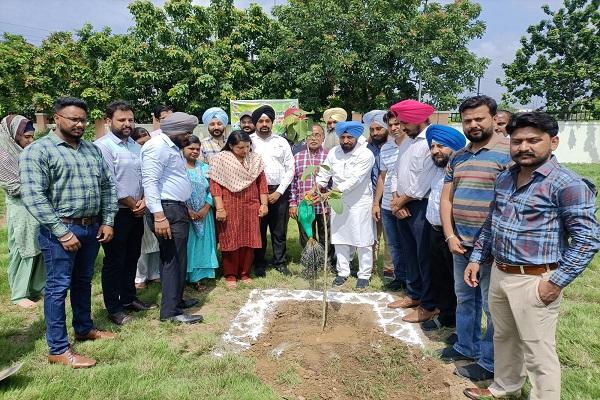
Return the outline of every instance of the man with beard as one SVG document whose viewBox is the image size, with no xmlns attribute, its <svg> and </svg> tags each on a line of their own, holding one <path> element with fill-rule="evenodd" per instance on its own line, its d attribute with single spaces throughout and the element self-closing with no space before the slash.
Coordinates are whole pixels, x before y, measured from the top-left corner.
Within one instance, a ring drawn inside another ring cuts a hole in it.
<svg viewBox="0 0 600 400">
<path fill-rule="evenodd" d="M 510 153 L 515 164 L 498 176 L 495 185 L 492 210 L 475 245 L 463 278 L 467 286 L 476 287 L 482 262 L 491 255 L 496 263 L 491 273 L 489 297 L 490 309 L 494 324 L 495 378 L 489 389 L 473 388 L 465 389 L 464 394 L 472 399 L 519 397 L 527 375 L 532 386 L 529 398 L 533 400 L 559 400 L 561 389 L 561 369 L 555 346 L 555 335 L 563 289 L 581 274 L 600 248 L 600 226 L 594 214 L 596 191 L 594 185 L 561 165 L 552 154 L 559 144 L 557 121 L 548 114 L 540 112 L 517 113 L 509 123 L 507 129 L 510 136 Z"/>
<path fill-rule="evenodd" d="M 391 204 L 392 198 L 391 183 L 392 179 L 396 172 L 396 163 L 399 157 L 402 157 L 405 151 L 410 145 L 410 141 L 404 132 L 396 116 L 389 110 L 385 117 L 385 121 L 389 128 L 389 132 L 393 139 L 386 142 L 382 147 L 379 155 L 380 171 L 377 183 L 372 211 L 373 217 L 376 221 L 381 220 L 383 225 L 386 243 L 386 247 L 388 247 L 391 254 L 393 269 L 387 272 L 384 267 L 384 277 L 391 275 L 394 279 L 385 285 L 385 289 L 396 291 L 406 289 L 406 271 L 405 260 L 401 253 L 398 225 L 398 218 L 391 212 Z"/>
<path fill-rule="evenodd" d="M 103 260 L 102 277 L 103 296 L 109 319 L 117 325 L 123 325 L 131 319 L 123 310 L 143 311 L 157 306 L 141 302 L 136 296 L 135 279 L 138 259 L 140 255 L 144 227 L 142 219 L 145 211 L 141 178 L 140 146 L 130 137 L 134 128 L 134 114 L 130 104 L 123 101 L 116 101 L 109 104 L 106 111 L 106 121 L 110 128 L 109 132 L 94 143 L 100 149 L 116 185 L 119 210 L 115 216 L 114 225 L 114 236 L 111 242 L 103 244 L 105 255 Z"/>
<path fill-rule="evenodd" d="M 240 129 L 244 132 L 250 135 L 255 132 L 255 127 L 252 121 L 252 113 L 250 112 L 246 112 L 241 115 L 240 120 Z"/>
<path fill-rule="evenodd" d="M 494 132 L 498 134 L 502 134 L 504 136 L 509 136 L 506 129 L 507 125 L 511 118 L 512 114 L 510 111 L 504 110 L 499 110 L 494 117 Z"/>
<path fill-rule="evenodd" d="M 426 303 L 435 302 L 440 314 L 428 321 L 423 322 L 421 326 L 424 331 L 430 331 L 443 327 L 455 327 L 456 296 L 454 292 L 453 263 L 452 256 L 445 241 L 439 210 L 441 193 L 445 175 L 445 169 L 451 156 L 466 145 L 465 135 L 451 127 L 443 125 L 430 125 L 426 132 L 426 138 L 436 170 L 432 183 L 426 213 L 426 217 L 432 228 L 430 232 L 430 258 L 431 284 L 428 291 L 423 294 Z"/>
<path fill-rule="evenodd" d="M 286 262 L 286 246 L 287 226 L 289 218 L 289 187 L 294 177 L 294 158 L 287 140 L 282 137 L 272 133 L 272 128 L 275 117 L 275 111 L 271 106 L 263 105 L 255 110 L 252 114 L 252 121 L 256 128 L 256 132 L 251 135 L 253 151 L 262 156 L 269 191 L 268 200 L 269 213 L 261 219 L 261 228 L 262 248 L 255 251 L 255 276 L 260 277 L 265 277 L 267 264 L 265 258 L 267 243 L 267 227 L 270 231 L 273 254 L 273 265 L 277 271 L 285 275 L 290 275 Z"/>
<path fill-rule="evenodd" d="M 366 113 L 363 117 L 363 123 L 368 126 L 370 135 L 367 147 L 373 154 L 375 158 L 375 162 L 371 174 L 372 188 L 376 189 L 380 171 L 380 159 L 379 157 L 382 146 L 388 141 L 388 126 L 384 119 L 387 111 L 379 110 L 373 110 Z M 380 246 L 382 233 L 385 239 L 385 235 L 383 231 L 383 224 L 380 219 L 376 219 L 376 235 L 373 250 L 373 254 L 374 262 L 377 262 Z M 384 246 L 384 270 L 392 270 L 392 262 L 389 248 L 386 240 Z"/>
<path fill-rule="evenodd" d="M 455 373 L 476 381 L 491 379 L 494 371 L 493 326 L 488 306 L 488 293 L 491 268 L 491 260 L 484 260 L 480 272 L 480 284 L 477 288 L 467 286 L 462 278 L 476 239 L 489 213 L 494 194 L 494 185 L 497 175 L 505 169 L 510 160 L 508 138 L 494 133 L 493 120 L 497 107 L 496 102 L 488 96 L 477 96 L 465 100 L 459 107 L 462 119 L 463 131 L 471 143 L 456 153 L 447 166 L 445 181 L 440 202 L 440 212 L 446 244 L 453 255 L 455 291 L 457 297 L 456 324 L 457 342 L 441 351 L 441 359 L 447 362 L 460 360 L 479 361 L 463 367 L 458 367 Z M 482 308 L 486 314 L 487 326 L 485 337 L 481 333 Z"/>
<path fill-rule="evenodd" d="M 206 163 L 210 164 L 211 158 L 222 150 L 225 144 L 226 139 L 225 135 L 225 131 L 229 121 L 227 114 L 222 108 L 214 107 L 205 111 L 202 117 L 203 124 L 207 128 L 209 135 L 207 138 L 201 140 L 201 150 L 202 158 Z"/>
<path fill-rule="evenodd" d="M 395 114 L 408 138 L 410 145 L 396 163 L 396 173 L 391 185 L 393 196 L 391 207 L 393 214 L 399 218 L 398 224 L 400 244 L 407 269 L 407 281 L 406 296 L 389 304 L 389 308 L 415 308 L 412 312 L 403 317 L 403 321 L 415 323 L 426 321 L 437 315 L 436 302 L 424 295 L 430 290 L 431 282 L 429 240 L 431 227 L 426 218 L 426 213 L 430 188 L 436 169 L 433 163 L 426 137 L 426 129 L 430 125 L 429 118 L 435 110 L 432 106 L 413 100 L 405 100 L 391 106 L 390 110 Z"/>
<path fill-rule="evenodd" d="M 330 150 L 339 144 L 339 140 L 335 128 L 337 123 L 340 122 L 346 121 L 348 116 L 346 111 L 341 108 L 337 107 L 335 108 L 331 108 L 324 111 L 322 119 L 326 124 L 326 130 L 324 143 L 323 145 L 326 150 Z"/>
<path fill-rule="evenodd" d="M 146 216 L 149 227 L 154 231 L 159 243 L 161 262 L 160 270 L 162 293 L 160 316 L 161 321 L 170 321 L 182 323 L 194 323 L 202 321 L 202 316 L 184 314 L 181 310 L 198 304 L 198 300 L 194 299 L 183 300 L 183 296 L 187 267 L 187 248 L 190 220 L 185 202 L 190 198 L 192 189 L 187 173 L 184 159 L 180 150 L 188 145 L 189 137 L 198 124 L 198 119 L 194 116 L 180 112 L 175 112 L 161 121 L 161 133 L 146 143 L 141 150 L 142 172 L 142 183 L 146 199 L 147 212 Z"/>
<path fill-rule="evenodd" d="M 76 340 L 113 339 L 115 334 L 95 329 L 91 316 L 91 286 L 96 258 L 100 245 L 110 242 L 113 236 L 113 222 L 117 207 L 116 191 L 111 175 L 99 149 L 91 143 L 82 139 L 87 122 L 87 104 L 78 98 L 62 97 L 56 100 L 54 119 L 57 126 L 49 134 L 26 147 L 20 155 L 19 168 L 21 184 L 21 198 L 28 211 L 40 224 L 38 239 L 45 263 L 46 273 L 46 283 L 44 299 L 44 313 L 47 329 L 46 336 L 49 349 L 48 361 L 78 368 L 90 367 L 96 364 L 95 360 L 74 353 L 69 343 L 66 326 L 65 299 L 69 290 L 73 316 L 73 325 Z"/>
<path fill-rule="evenodd" d="M 333 283 L 334 286 L 340 286 L 344 284 L 350 274 L 350 263 L 353 253 L 357 252 L 359 264 L 358 278 L 356 284 L 356 289 L 365 289 L 368 285 L 373 266 L 373 260 L 372 247 L 374 239 L 371 211 L 373 195 L 370 174 L 375 161 L 372 153 L 366 146 L 359 143 L 358 138 L 361 137 L 364 129 L 361 123 L 354 121 L 337 123 L 336 128 L 340 144 L 330 151 L 322 165 L 330 168 L 320 168 L 316 181 L 319 188 L 327 188 L 331 179 L 333 183 L 332 189 L 342 193 L 343 209 L 341 215 L 332 210 L 331 221 L 331 242 L 335 247 L 337 259 L 337 275 Z"/>
</svg>

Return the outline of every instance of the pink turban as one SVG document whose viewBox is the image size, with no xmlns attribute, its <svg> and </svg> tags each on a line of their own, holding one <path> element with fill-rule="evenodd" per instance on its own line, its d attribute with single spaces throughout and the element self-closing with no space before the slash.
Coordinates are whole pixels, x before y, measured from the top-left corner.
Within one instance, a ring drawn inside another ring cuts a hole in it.
<svg viewBox="0 0 600 400">
<path fill-rule="evenodd" d="M 403 100 L 391 106 L 390 109 L 400 121 L 411 124 L 420 124 L 424 122 L 432 115 L 435 110 L 431 105 L 425 104 L 415 100 Z"/>
</svg>

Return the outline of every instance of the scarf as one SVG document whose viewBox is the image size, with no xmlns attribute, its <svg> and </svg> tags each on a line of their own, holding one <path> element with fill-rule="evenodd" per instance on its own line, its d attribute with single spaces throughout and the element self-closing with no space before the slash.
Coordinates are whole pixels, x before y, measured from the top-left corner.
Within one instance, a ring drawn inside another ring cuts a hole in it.
<svg viewBox="0 0 600 400">
<path fill-rule="evenodd" d="M 195 213 L 205 206 L 206 202 L 207 193 L 209 189 L 209 184 L 208 179 L 204 176 L 208 168 L 207 164 L 197 161 L 195 168 L 186 170 L 190 179 L 192 190 L 191 196 L 187 203 Z M 199 237 L 203 237 L 204 231 L 204 219 L 200 220 L 196 220 L 192 221 L 192 226 L 195 232 Z"/>
<path fill-rule="evenodd" d="M 4 118 L 0 124 L 0 186 L 6 190 L 7 194 L 14 197 L 19 195 L 20 190 L 20 186 L 18 162 L 19 156 L 23 149 L 16 143 L 15 139 L 16 135 L 24 133 L 26 125 L 28 124 L 29 120 L 22 116 L 18 115 L 11 115 Z"/>
<path fill-rule="evenodd" d="M 211 159 L 210 178 L 227 189 L 232 192 L 239 192 L 249 187 L 258 177 L 263 170 L 264 166 L 262 159 L 258 153 L 250 152 L 242 164 L 231 151 L 221 151 Z"/>
</svg>

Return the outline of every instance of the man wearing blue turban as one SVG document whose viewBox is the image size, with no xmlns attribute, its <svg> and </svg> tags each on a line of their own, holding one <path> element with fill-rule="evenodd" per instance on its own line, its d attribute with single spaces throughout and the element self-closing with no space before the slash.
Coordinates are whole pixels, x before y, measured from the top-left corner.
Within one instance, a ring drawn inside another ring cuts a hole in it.
<svg viewBox="0 0 600 400">
<path fill-rule="evenodd" d="M 227 114 L 223 109 L 216 107 L 212 107 L 205 111 L 202 117 L 202 121 L 209 134 L 209 136 L 201 141 L 201 149 L 203 160 L 210 164 L 211 158 L 219 152 L 224 146 L 226 140 L 225 131 L 229 121 Z"/>
<path fill-rule="evenodd" d="M 430 125 L 426 132 L 426 139 L 430 149 L 432 160 L 436 168 L 435 174 L 431 184 L 431 189 L 426 213 L 426 217 L 432 228 L 430 232 L 430 254 L 431 284 L 423 294 L 423 302 L 436 304 L 439 314 L 432 319 L 421 324 L 422 330 L 431 331 L 444 327 L 454 327 L 456 323 L 456 296 L 454 290 L 454 277 L 453 258 L 446 243 L 440 216 L 440 201 L 445 175 L 445 169 L 451 156 L 466 145 L 466 138 L 462 133 L 451 127 L 443 125 Z"/>
<path fill-rule="evenodd" d="M 350 274 L 350 261 L 354 252 L 358 254 L 359 265 L 358 278 L 356 285 L 356 289 L 365 289 L 368 285 L 373 265 L 372 247 L 374 242 L 373 221 L 371 214 L 371 210 L 373 195 L 370 173 L 375 161 L 373 155 L 369 149 L 358 140 L 362 137 L 364 129 L 361 123 L 354 121 L 338 122 L 335 127 L 336 133 L 339 138 L 339 145 L 330 150 L 323 164 L 329 168 L 320 168 L 316 181 L 317 185 L 322 188 L 326 188 L 331 180 L 333 184 L 333 189 L 342 193 L 343 210 L 339 213 L 332 209 L 331 216 L 331 242 L 335 247 L 337 259 L 337 276 L 333 282 L 333 286 L 340 286 L 344 284 Z"/>
</svg>

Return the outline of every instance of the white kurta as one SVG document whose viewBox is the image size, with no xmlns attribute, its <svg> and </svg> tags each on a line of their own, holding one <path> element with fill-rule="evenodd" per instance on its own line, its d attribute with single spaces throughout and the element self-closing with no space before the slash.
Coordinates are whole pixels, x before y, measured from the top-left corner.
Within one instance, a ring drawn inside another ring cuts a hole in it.
<svg viewBox="0 0 600 400">
<path fill-rule="evenodd" d="M 363 144 L 359 143 L 351 152 L 345 153 L 339 145 L 330 150 L 323 164 L 331 167 L 329 171 L 321 168 L 317 177 L 317 184 L 321 187 L 325 187 L 331 178 L 333 182 L 333 188 L 342 192 L 343 212 L 339 215 L 332 210 L 331 221 L 331 243 L 349 245 L 357 247 L 373 246 L 374 240 L 373 220 L 371 213 L 373 197 L 373 191 L 370 176 L 375 160 L 371 151 Z"/>
</svg>

